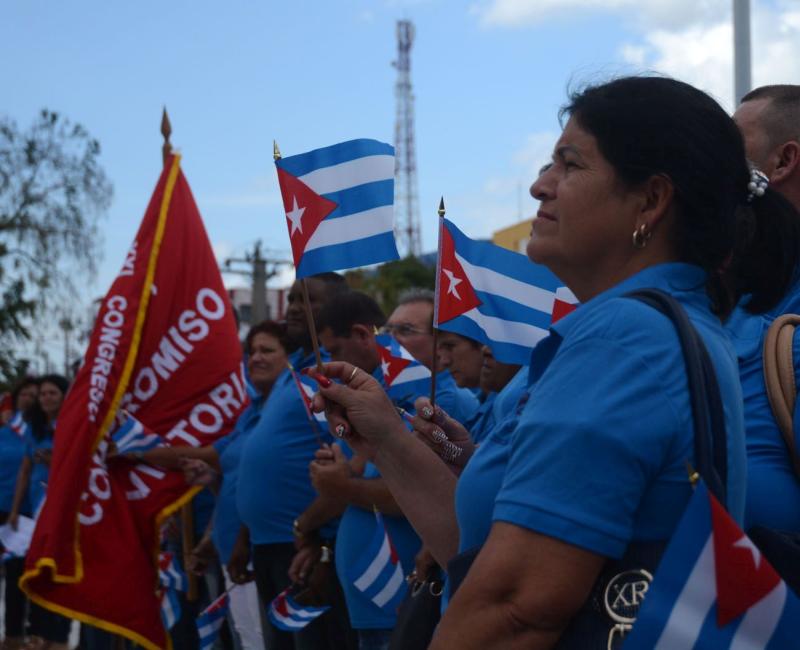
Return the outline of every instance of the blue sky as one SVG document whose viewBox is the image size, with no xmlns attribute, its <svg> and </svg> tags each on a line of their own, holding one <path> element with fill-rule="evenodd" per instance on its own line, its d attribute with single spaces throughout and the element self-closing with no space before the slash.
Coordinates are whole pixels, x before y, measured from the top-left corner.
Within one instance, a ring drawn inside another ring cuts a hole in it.
<svg viewBox="0 0 800 650">
<path fill-rule="evenodd" d="M 373 0 L 313 0 L 290 2 L 98 2 L 63 3 L 12 0 L 0 8 L 0 83 L 3 112 L 25 127 L 44 106 L 83 124 L 102 144 L 102 163 L 114 185 L 114 202 L 102 223 L 104 257 L 97 277 L 86 283 L 86 301 L 107 291 L 136 230 L 160 170 L 160 113 L 166 104 L 173 124 L 173 142 L 183 155 L 183 165 L 218 256 L 241 255 L 259 238 L 267 248 L 288 252 L 288 240 L 271 153 L 272 138 L 276 138 L 285 156 L 358 136 L 393 141 L 395 108 L 395 20 L 406 17 L 417 26 L 412 58 L 423 248 L 434 248 L 437 199 L 444 194 L 449 216 L 470 236 L 481 237 L 536 211 L 526 189 L 558 135 L 557 111 L 570 85 L 637 70 L 658 70 L 700 85 L 731 107 L 731 61 L 730 0 Z M 800 80 L 800 2 L 796 0 L 753 0 L 754 83 Z"/>
</svg>

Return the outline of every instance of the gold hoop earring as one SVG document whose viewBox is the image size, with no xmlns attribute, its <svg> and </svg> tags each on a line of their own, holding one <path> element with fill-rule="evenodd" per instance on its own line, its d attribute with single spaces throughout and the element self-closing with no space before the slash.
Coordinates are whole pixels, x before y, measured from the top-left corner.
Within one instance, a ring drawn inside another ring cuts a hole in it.
<svg viewBox="0 0 800 650">
<path fill-rule="evenodd" d="M 648 225 L 644 223 L 635 229 L 632 235 L 632 243 L 635 249 L 644 249 L 652 236 L 652 232 L 648 230 Z"/>
</svg>

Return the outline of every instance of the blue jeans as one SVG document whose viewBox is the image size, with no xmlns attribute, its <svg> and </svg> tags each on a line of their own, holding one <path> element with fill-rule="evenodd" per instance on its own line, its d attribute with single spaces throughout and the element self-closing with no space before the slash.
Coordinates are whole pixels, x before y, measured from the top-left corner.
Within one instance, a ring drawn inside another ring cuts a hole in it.
<svg viewBox="0 0 800 650">
<path fill-rule="evenodd" d="M 392 631 L 391 629 L 357 629 L 359 645 L 359 650 L 388 650 Z"/>
</svg>

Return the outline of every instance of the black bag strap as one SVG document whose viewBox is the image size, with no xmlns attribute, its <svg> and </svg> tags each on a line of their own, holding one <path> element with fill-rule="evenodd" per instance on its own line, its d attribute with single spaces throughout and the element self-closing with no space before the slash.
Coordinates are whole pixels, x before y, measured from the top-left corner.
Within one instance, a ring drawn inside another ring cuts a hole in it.
<svg viewBox="0 0 800 650">
<path fill-rule="evenodd" d="M 676 329 L 684 357 L 693 416 L 694 436 L 695 468 L 705 481 L 709 489 L 723 505 L 727 505 L 727 441 L 723 405 L 716 373 L 706 347 L 680 303 L 670 295 L 658 289 L 643 289 L 625 294 L 658 310 L 671 320 Z"/>
</svg>

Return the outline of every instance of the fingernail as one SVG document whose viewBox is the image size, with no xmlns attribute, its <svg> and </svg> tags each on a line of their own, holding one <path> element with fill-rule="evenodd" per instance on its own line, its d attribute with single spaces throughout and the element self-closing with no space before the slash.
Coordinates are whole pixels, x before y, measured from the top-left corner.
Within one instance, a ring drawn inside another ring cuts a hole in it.
<svg viewBox="0 0 800 650">
<path fill-rule="evenodd" d="M 441 444 L 448 440 L 446 434 L 442 431 L 438 429 L 434 429 L 432 436 L 437 443 Z"/>
<path fill-rule="evenodd" d="M 327 388 L 331 386 L 331 380 L 324 376 L 316 372 L 310 375 L 323 387 Z"/>
<path fill-rule="evenodd" d="M 424 418 L 429 419 L 431 418 L 433 414 L 433 410 L 429 407 L 428 408 L 427 406 L 422 409 L 421 413 Z"/>
<path fill-rule="evenodd" d="M 342 424 L 340 424 L 335 427 L 335 433 L 338 438 L 343 438 L 345 434 L 346 430 L 346 427 Z"/>
</svg>

